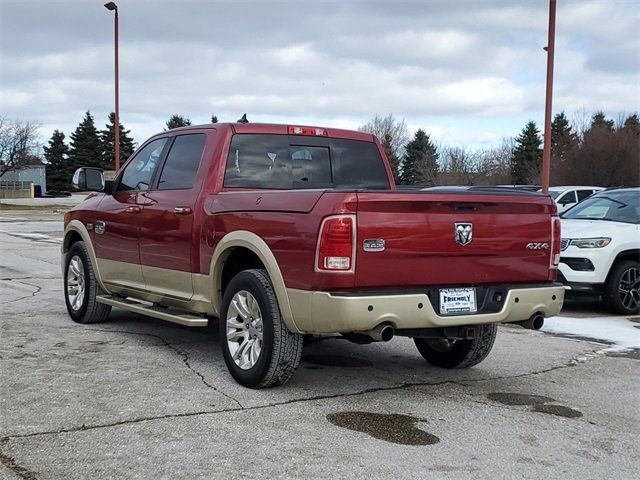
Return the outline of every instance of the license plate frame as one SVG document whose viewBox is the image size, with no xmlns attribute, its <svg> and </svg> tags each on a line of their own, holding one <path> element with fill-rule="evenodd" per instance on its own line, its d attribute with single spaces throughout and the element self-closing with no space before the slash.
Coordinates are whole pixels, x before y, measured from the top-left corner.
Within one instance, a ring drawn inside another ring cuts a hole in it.
<svg viewBox="0 0 640 480">
<path fill-rule="evenodd" d="M 477 302 L 476 289 L 473 287 L 465 287 L 461 288 L 447 288 L 439 289 L 439 307 L 440 315 L 450 316 L 453 315 L 465 315 L 477 313 Z"/>
</svg>

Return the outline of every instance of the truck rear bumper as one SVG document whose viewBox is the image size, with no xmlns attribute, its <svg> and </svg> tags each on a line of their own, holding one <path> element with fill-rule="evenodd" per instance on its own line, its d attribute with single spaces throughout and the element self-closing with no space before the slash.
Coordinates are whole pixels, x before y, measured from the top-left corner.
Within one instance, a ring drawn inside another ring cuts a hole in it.
<svg viewBox="0 0 640 480">
<path fill-rule="evenodd" d="M 534 314 L 539 313 L 546 317 L 558 314 L 562 307 L 565 291 L 562 285 L 555 284 L 547 286 L 512 288 L 508 292 L 501 310 L 496 312 L 448 316 L 442 316 L 436 313 L 426 293 L 392 294 L 333 294 L 326 292 L 288 289 L 289 299 L 296 325 L 305 333 L 338 333 L 363 331 L 372 329 L 382 323 L 390 323 L 397 329 L 418 329 L 447 327 L 491 323 L 506 323 L 526 320 Z"/>
</svg>

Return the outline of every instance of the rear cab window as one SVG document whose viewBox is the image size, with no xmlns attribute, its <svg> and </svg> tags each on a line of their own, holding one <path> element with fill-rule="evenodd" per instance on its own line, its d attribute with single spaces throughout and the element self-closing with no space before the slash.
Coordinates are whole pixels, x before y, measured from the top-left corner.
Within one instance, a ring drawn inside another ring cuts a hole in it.
<svg viewBox="0 0 640 480">
<path fill-rule="evenodd" d="M 385 167 L 376 145 L 371 142 L 331 138 L 306 137 L 291 135 L 235 134 L 232 139 L 227 160 L 224 181 L 224 187 L 272 189 L 299 189 L 338 188 L 391 190 Z"/>
</svg>

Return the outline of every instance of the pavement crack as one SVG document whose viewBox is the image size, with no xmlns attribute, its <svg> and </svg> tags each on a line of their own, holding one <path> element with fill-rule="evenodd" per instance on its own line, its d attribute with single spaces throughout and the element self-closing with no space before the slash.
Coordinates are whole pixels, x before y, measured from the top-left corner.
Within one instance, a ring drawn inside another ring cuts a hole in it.
<svg viewBox="0 0 640 480">
<path fill-rule="evenodd" d="M 25 285 L 26 285 L 35 289 L 31 294 L 27 295 L 14 299 L 2 302 L 0 302 L 0 305 L 4 305 L 12 303 L 29 298 L 35 296 L 41 292 L 42 288 L 41 286 L 35 285 L 22 281 L 22 279 L 12 279 L 11 281 Z"/>
<path fill-rule="evenodd" d="M 523 374 L 512 375 L 492 377 L 481 378 L 465 380 L 460 380 L 459 384 L 463 385 L 467 383 L 472 383 L 488 381 L 507 379 L 523 378 L 533 376 L 539 375 L 562 369 L 576 366 L 579 362 L 574 358 L 570 362 L 545 369 L 539 371 L 523 373 Z"/>
<path fill-rule="evenodd" d="M 14 473 L 21 478 L 25 480 L 37 480 L 37 474 L 26 467 L 17 463 L 17 461 L 12 457 L 3 452 L 2 449 L 6 444 L 8 440 L 4 438 L 0 443 L 0 464 L 10 470 Z"/>
<path fill-rule="evenodd" d="M 168 414 L 157 416 L 141 417 L 113 422 L 100 424 L 88 425 L 83 424 L 79 426 L 66 428 L 55 430 L 5 436 L 0 441 L 6 441 L 10 439 L 27 438 L 48 435 L 53 435 L 106 428 L 125 425 L 135 424 L 143 422 L 170 419 L 192 417 L 204 415 L 210 415 L 258 410 L 286 405 L 338 398 L 345 398 L 379 392 L 397 390 L 418 386 L 436 386 L 446 384 L 457 384 L 457 382 L 450 380 L 435 382 L 425 382 L 405 383 L 393 386 L 372 388 L 352 392 L 320 395 L 309 397 L 288 400 L 250 407 L 245 407 L 241 406 L 237 407 L 217 410 L 210 410 L 195 412 L 186 412 L 174 414 Z M 155 335 L 149 334 L 140 334 L 155 337 Z M 123 333 L 133 333 L 131 332 L 119 331 Z M 104 331 L 95 329 L 93 331 Z"/>
<path fill-rule="evenodd" d="M 530 372 L 522 374 L 464 380 L 446 380 L 436 381 L 408 382 L 390 386 L 368 388 L 352 392 L 318 395 L 309 397 L 299 398 L 249 407 L 242 406 L 239 401 L 212 386 L 203 378 L 202 374 L 193 369 L 188 362 L 188 356 L 172 345 L 159 335 L 121 330 L 95 329 L 89 329 L 93 331 L 122 333 L 147 336 L 159 339 L 168 347 L 181 356 L 185 364 L 193 372 L 197 374 L 205 385 L 237 403 L 239 407 L 215 410 L 207 410 L 195 412 L 186 412 L 156 416 L 140 417 L 108 423 L 78 426 L 49 431 L 36 432 L 5 436 L 0 441 L 16 438 L 27 438 L 46 435 L 53 435 L 120 426 L 159 420 L 181 418 L 258 410 L 294 404 L 341 398 L 346 398 L 381 392 L 400 390 L 418 387 L 449 385 L 455 385 L 467 388 L 469 383 L 473 383 L 497 380 L 521 378 L 543 374 L 577 365 L 578 361 L 574 359 L 566 363 L 534 372 Z M 473 402 L 480 403 L 479 400 L 469 399 Z"/>
<path fill-rule="evenodd" d="M 26 277 L 8 277 L 0 278 L 0 281 L 13 281 L 30 280 L 34 279 L 41 280 L 57 280 L 61 277 L 58 276 L 54 277 L 42 277 L 28 276 Z"/>
<path fill-rule="evenodd" d="M 244 409 L 244 406 L 235 398 L 216 387 L 207 381 L 202 373 L 195 369 L 191 364 L 188 354 L 169 342 L 163 337 L 159 335 L 147 333 L 135 332 L 123 330 L 99 329 L 87 329 L 92 331 L 126 333 L 126 334 L 146 336 L 158 339 L 167 347 L 173 351 L 182 358 L 182 360 L 186 367 L 196 375 L 205 386 L 211 389 L 237 404 L 240 409 Z"/>
</svg>

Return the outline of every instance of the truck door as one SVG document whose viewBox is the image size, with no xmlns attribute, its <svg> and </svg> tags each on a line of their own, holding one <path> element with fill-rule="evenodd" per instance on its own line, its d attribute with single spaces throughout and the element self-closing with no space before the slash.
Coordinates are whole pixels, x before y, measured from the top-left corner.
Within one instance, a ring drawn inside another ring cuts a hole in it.
<svg viewBox="0 0 640 480">
<path fill-rule="evenodd" d="M 204 175 L 198 175 L 207 135 L 216 134 L 212 129 L 206 133 L 190 132 L 173 137 L 167 154 L 163 163 L 158 170 L 153 188 L 140 194 L 139 203 L 142 207 L 140 238 L 140 257 L 143 275 L 149 292 L 182 300 L 189 300 L 193 294 L 192 276 L 195 253 L 198 249 L 199 235 L 194 230 L 194 220 L 196 204 L 202 185 Z"/>
<path fill-rule="evenodd" d="M 142 208 L 139 204 L 139 195 L 151 186 L 153 176 L 161 158 L 168 139 L 160 138 L 149 142 L 141 148 L 127 164 L 117 180 L 113 193 L 104 197 L 97 212 L 92 235 L 99 268 L 104 282 L 119 291 L 119 287 L 138 289 L 144 289 L 145 284 L 141 269 L 139 247 L 140 215 Z"/>
</svg>

